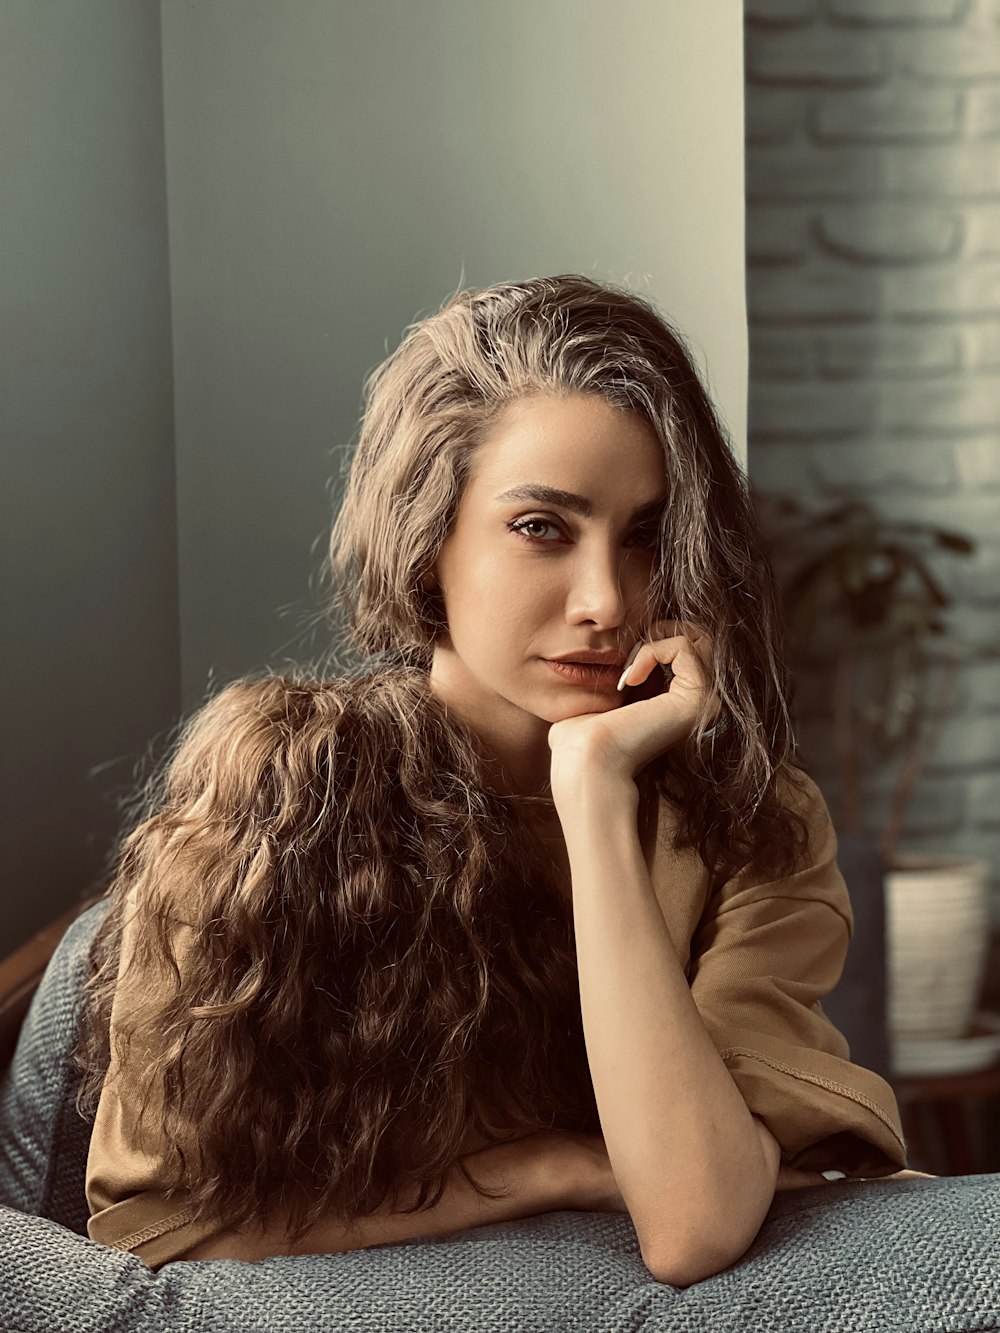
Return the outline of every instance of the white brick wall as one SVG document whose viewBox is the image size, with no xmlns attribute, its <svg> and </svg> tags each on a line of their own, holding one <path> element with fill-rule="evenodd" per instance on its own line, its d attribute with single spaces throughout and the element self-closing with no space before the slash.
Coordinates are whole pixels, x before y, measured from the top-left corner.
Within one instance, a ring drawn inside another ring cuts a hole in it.
<svg viewBox="0 0 1000 1333">
<path fill-rule="evenodd" d="M 935 572 L 956 599 L 955 624 L 975 647 L 976 660 L 962 672 L 934 764 L 911 805 L 903 846 L 985 856 L 993 866 L 994 922 L 1000 924 L 1000 0 L 746 0 L 747 244 L 751 361 L 749 469 L 759 490 L 792 490 L 818 505 L 838 482 L 856 481 L 896 518 L 912 517 L 969 532 L 981 545 L 974 560 L 940 557 Z M 837 786 L 826 724 L 827 704 L 818 678 L 799 682 L 802 748 L 833 804 Z M 879 830 L 886 784 L 880 780 L 866 812 L 872 832 Z"/>
</svg>

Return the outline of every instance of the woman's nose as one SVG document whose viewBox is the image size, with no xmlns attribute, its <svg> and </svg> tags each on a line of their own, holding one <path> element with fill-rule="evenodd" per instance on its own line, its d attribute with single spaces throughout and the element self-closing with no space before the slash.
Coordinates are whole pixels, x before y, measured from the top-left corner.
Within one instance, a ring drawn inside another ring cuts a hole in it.
<svg viewBox="0 0 1000 1333">
<path fill-rule="evenodd" d="M 628 581 L 620 555 L 613 556 L 593 557 L 579 564 L 567 601 L 567 611 L 573 619 L 588 619 L 604 624 L 621 624 L 632 598 L 632 591 L 624 585 Z"/>
</svg>

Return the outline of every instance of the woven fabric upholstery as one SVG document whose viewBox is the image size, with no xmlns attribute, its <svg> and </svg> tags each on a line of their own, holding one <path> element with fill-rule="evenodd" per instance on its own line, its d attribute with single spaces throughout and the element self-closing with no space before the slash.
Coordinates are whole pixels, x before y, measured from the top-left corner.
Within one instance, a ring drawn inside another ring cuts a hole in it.
<svg viewBox="0 0 1000 1333">
<path fill-rule="evenodd" d="M 81 1118 L 73 1104 L 80 1078 L 70 1059 L 78 1004 L 86 974 L 86 951 L 110 904 L 104 899 L 90 907 L 70 925 L 51 958 L 26 1015 L 13 1060 L 0 1083 L 0 1202 L 25 1212 L 49 1218 L 86 1237 L 88 1212 L 84 1189 L 86 1165 L 92 1122 Z"/>
<path fill-rule="evenodd" d="M 0 1089 L 0 1328 L 5 1333 L 223 1333 L 285 1333 L 413 1330 L 470 1333 L 614 1332 L 780 1333 L 784 1329 L 831 1333 L 892 1329 L 902 1333 L 963 1333 L 1000 1327 L 1000 1176 L 841 1183 L 778 1194 L 752 1247 L 734 1267 L 685 1290 L 652 1281 L 641 1259 L 633 1226 L 627 1215 L 565 1211 L 345 1254 L 273 1258 L 253 1263 L 213 1261 L 167 1263 L 155 1274 L 135 1256 L 99 1245 L 87 1237 L 84 1184 L 89 1128 L 71 1105 L 76 1081 L 68 1058 L 88 943 L 107 905 L 100 902 L 75 921 L 54 954 L 24 1024 L 13 1066 Z"/>
<path fill-rule="evenodd" d="M 345 1254 L 273 1258 L 253 1263 L 218 1260 L 169 1262 L 154 1275 L 138 1258 L 99 1245 L 47 1220 L 0 1208 L 0 1326 L 8 1333 L 297 1333 L 418 1333 L 636 1333 L 651 1329 L 667 1333 L 882 1333 L 968 1333 L 1000 1327 L 1000 1183 L 994 1175 L 925 1180 L 854 1182 L 779 1194 L 752 1248 L 733 1268 L 683 1290 L 652 1281 L 639 1257 L 631 1226 L 623 1215 L 565 1212 Z"/>
</svg>

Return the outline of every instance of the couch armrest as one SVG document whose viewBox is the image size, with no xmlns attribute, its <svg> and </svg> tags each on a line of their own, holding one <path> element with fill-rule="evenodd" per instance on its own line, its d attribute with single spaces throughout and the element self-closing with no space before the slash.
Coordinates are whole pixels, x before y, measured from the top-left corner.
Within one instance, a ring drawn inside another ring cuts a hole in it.
<svg viewBox="0 0 1000 1333">
<path fill-rule="evenodd" d="M 64 912 L 0 962 L 0 1073 L 7 1068 L 15 1051 L 21 1026 L 35 991 L 56 948 L 66 931 L 75 919 L 106 894 L 103 890 Z"/>
</svg>

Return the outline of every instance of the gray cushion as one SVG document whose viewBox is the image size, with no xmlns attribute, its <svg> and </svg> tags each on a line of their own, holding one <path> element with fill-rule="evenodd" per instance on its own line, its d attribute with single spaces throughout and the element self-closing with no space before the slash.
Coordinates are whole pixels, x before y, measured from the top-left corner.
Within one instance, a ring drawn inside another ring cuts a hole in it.
<svg viewBox="0 0 1000 1333">
<path fill-rule="evenodd" d="M 88 1212 L 84 1191 L 86 1165 L 92 1122 L 82 1118 L 72 1104 L 79 1079 L 69 1055 L 72 1048 L 78 1003 L 86 975 L 86 951 L 110 904 L 104 899 L 86 910 L 71 924 L 53 954 L 26 1015 L 13 1061 L 0 1082 L 0 1202 L 25 1212 L 47 1217 L 85 1236 Z"/>
<path fill-rule="evenodd" d="M 218 1260 L 168 1262 L 155 1275 L 136 1258 L 101 1246 L 50 1221 L 0 1208 L 0 1328 L 24 1333 L 143 1333 L 168 1329 L 173 1333 L 335 1333 L 439 1330 L 443 1333 L 559 1333 L 635 1333 L 647 1329 L 669 1333 L 846 1333 L 892 1329 L 900 1333 L 956 1333 L 997 1328 L 1000 1323 L 1000 1183 L 995 1175 L 892 1182 L 853 1182 L 779 1194 L 752 1248 L 734 1267 L 684 1290 L 651 1281 L 638 1256 L 631 1227 L 623 1215 L 560 1212 L 430 1239 L 336 1255 L 273 1258 L 252 1263 Z"/>
<path fill-rule="evenodd" d="M 994 1175 L 891 1182 L 849 1182 L 778 1194 L 752 1247 L 734 1267 L 686 1290 L 653 1282 L 642 1263 L 632 1223 L 626 1215 L 565 1211 L 345 1254 L 274 1258 L 256 1262 L 174 1261 L 153 1274 L 137 1257 L 95 1243 L 86 1236 L 85 1169 L 90 1126 L 71 1107 L 76 1078 L 68 1059 L 87 945 L 107 906 L 100 902 L 77 919 L 58 946 L 29 1010 L 12 1067 L 0 1088 L 0 1329 L 14 1333 L 143 1333 L 154 1330 L 198 1333 L 384 1330 L 500 1331 L 557 1330 L 767 1333 L 806 1328 L 814 1333 L 891 1328 L 918 1333 L 1000 1328 L 1000 1178 Z"/>
</svg>

